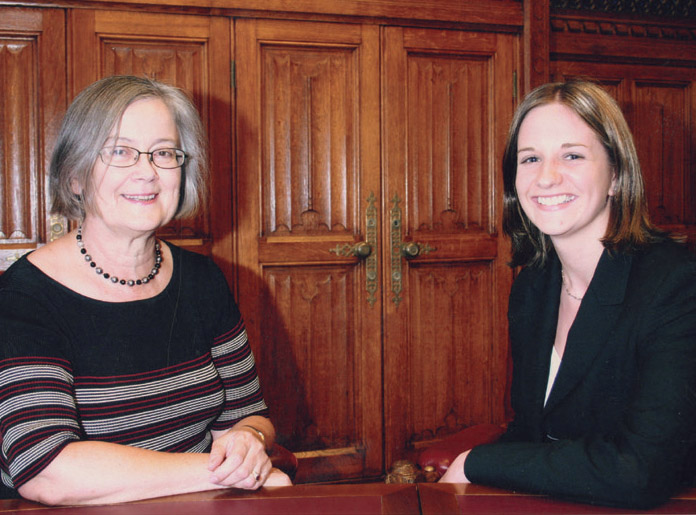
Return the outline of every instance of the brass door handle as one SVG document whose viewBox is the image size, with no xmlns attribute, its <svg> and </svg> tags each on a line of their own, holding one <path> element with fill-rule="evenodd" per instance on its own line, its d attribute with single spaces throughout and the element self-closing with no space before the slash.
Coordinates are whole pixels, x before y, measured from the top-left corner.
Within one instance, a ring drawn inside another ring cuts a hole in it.
<svg viewBox="0 0 696 515">
<path fill-rule="evenodd" d="M 352 245 L 347 243 L 343 245 L 338 245 L 334 248 L 330 249 L 329 252 L 345 257 L 354 256 L 360 259 L 366 259 L 372 254 L 372 245 L 365 241 L 361 241 Z"/>
<path fill-rule="evenodd" d="M 401 252 L 404 257 L 408 259 L 414 258 L 422 254 L 426 254 L 437 249 L 432 247 L 428 244 L 423 244 L 419 242 L 404 242 L 401 246 Z"/>
<path fill-rule="evenodd" d="M 368 242 L 363 241 L 355 244 L 352 249 L 352 254 L 360 259 L 364 259 L 370 256 L 372 252 L 372 247 Z"/>
<path fill-rule="evenodd" d="M 403 256 L 407 259 L 417 257 L 420 253 L 421 250 L 417 242 L 413 242 L 403 243 L 401 251 Z"/>
</svg>

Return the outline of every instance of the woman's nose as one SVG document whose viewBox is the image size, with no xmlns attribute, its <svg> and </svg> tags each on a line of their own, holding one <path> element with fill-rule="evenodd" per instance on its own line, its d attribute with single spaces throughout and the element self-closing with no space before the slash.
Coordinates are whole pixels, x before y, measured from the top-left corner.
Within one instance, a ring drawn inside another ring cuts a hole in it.
<svg viewBox="0 0 696 515">
<path fill-rule="evenodd" d="M 138 159 L 133 166 L 133 176 L 139 178 L 143 179 L 150 180 L 158 176 L 158 172 L 157 168 L 152 161 L 150 155 L 145 153 L 141 153 L 138 157 Z"/>
<path fill-rule="evenodd" d="M 541 165 L 537 178 L 537 182 L 540 187 L 549 187 L 558 184 L 561 180 L 561 175 L 559 172 L 559 168 L 558 163 L 554 160 L 547 160 Z"/>
</svg>

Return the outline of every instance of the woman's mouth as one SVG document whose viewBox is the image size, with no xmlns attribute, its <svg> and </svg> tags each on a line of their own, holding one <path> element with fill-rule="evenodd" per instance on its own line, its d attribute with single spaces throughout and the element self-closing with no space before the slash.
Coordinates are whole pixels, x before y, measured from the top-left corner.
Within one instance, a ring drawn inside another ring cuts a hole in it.
<svg viewBox="0 0 696 515">
<path fill-rule="evenodd" d="M 563 195 L 547 196 L 539 196 L 535 197 L 536 202 L 541 205 L 546 206 L 556 206 L 570 202 L 577 197 L 573 195 L 561 194 Z"/>
<path fill-rule="evenodd" d="M 130 195 L 124 194 L 123 197 L 129 200 L 138 201 L 142 201 L 140 202 L 153 200 L 156 196 L 156 194 L 140 195 Z"/>
</svg>

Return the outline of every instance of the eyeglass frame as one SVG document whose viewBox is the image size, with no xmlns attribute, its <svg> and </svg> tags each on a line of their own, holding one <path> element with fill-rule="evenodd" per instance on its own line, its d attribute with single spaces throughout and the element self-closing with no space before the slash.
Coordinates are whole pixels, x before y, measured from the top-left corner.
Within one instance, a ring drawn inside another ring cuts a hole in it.
<svg viewBox="0 0 696 515">
<path fill-rule="evenodd" d="M 183 166 L 189 156 L 181 149 L 174 147 L 160 147 L 148 152 L 146 151 L 141 151 L 133 147 L 122 145 L 112 145 L 103 147 L 99 150 L 98 155 L 103 164 L 120 168 L 126 168 L 134 166 L 138 163 L 141 155 L 148 155 L 148 161 L 153 165 L 161 169 L 175 169 Z M 111 161 L 107 162 L 102 154 L 103 151 L 107 149 L 114 149 L 117 148 L 126 148 L 136 152 L 137 155 L 131 164 L 123 165 L 115 164 Z M 162 150 L 173 150 L 175 153 L 177 165 L 172 167 L 163 167 L 154 162 L 154 153 Z M 182 158 L 182 162 L 178 164 L 179 156 Z"/>
</svg>

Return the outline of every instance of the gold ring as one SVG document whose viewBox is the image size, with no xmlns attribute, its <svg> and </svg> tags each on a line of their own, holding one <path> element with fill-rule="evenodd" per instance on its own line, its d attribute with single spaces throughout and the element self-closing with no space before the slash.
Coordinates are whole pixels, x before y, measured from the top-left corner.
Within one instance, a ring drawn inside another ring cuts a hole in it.
<svg viewBox="0 0 696 515">
<path fill-rule="evenodd" d="M 260 473 L 255 470 L 252 473 L 253 476 L 256 481 L 258 481 L 260 478 Z"/>
</svg>

